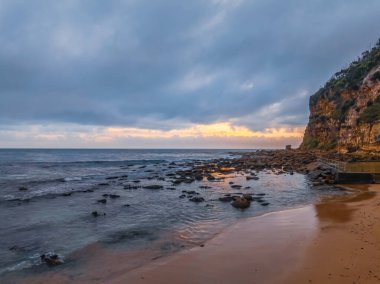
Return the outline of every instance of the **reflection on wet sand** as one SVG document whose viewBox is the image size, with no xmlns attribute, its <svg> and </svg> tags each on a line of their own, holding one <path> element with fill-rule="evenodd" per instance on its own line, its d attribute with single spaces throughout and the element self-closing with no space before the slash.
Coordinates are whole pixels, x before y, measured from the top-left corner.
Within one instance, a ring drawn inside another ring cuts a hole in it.
<svg viewBox="0 0 380 284">
<path fill-rule="evenodd" d="M 378 193 L 380 192 L 380 185 L 370 184 L 372 185 L 362 185 L 348 186 L 349 189 L 357 190 L 354 194 L 343 198 L 335 198 L 326 200 L 322 203 L 315 206 L 320 225 L 321 231 L 307 250 L 305 256 L 304 261 L 300 263 L 299 268 L 292 272 L 282 283 L 328 283 L 332 284 L 345 283 L 380 283 L 380 245 L 378 241 L 380 234 L 380 197 Z"/>
<path fill-rule="evenodd" d="M 352 194 L 343 196 L 327 197 L 322 199 L 320 203 L 315 204 L 316 215 L 320 221 L 329 222 L 336 222 L 341 223 L 351 221 L 353 214 L 358 208 L 349 205 L 348 203 L 361 202 L 375 197 L 376 193 L 372 191 L 369 191 L 368 185 L 359 185 Z M 349 191 L 350 189 L 349 185 L 348 187 Z"/>
</svg>

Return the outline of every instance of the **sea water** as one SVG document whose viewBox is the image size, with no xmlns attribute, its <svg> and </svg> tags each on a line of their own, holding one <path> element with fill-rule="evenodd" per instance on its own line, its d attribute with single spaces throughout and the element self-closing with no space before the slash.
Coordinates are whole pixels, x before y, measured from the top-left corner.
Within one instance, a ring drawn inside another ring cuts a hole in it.
<svg viewBox="0 0 380 284">
<path fill-rule="evenodd" d="M 243 174 L 237 173 L 227 175 L 224 180 L 211 182 L 206 180 L 175 186 L 166 178 L 166 174 L 189 168 L 189 163 L 196 161 L 204 161 L 222 158 L 233 159 L 239 157 L 239 153 L 255 150 L 236 151 L 226 150 L 66 150 L 44 149 L 13 150 L 2 149 L 0 155 L 0 275 L 8 272 L 22 270 L 41 265 L 40 255 L 46 253 L 57 253 L 63 258 L 91 244 L 118 245 L 125 250 L 145 247 L 171 233 L 178 237 L 167 246 L 172 247 L 201 243 L 215 234 L 222 228 L 238 219 L 262 214 L 268 212 L 292 208 L 315 202 L 318 198 L 331 192 L 313 190 L 306 176 L 296 173 L 292 175 L 285 174 L 277 175 L 269 170 L 258 173 L 259 180 L 246 180 Z M 251 207 L 243 211 L 233 208 L 230 204 L 217 200 L 223 194 L 236 192 L 255 193 L 264 193 L 269 206 L 253 203 Z M 194 190 L 206 200 L 200 203 L 191 202 L 186 198 L 179 198 L 182 194 L 182 190 Z M 109 199 L 104 204 L 97 201 L 104 198 L 102 194 L 117 194 L 120 198 Z M 144 189 L 143 185 L 163 185 L 163 190 Z M 229 185 L 231 181 L 244 187 L 241 189 L 234 189 Z M 91 214 L 93 210 L 106 215 L 95 217 Z M 137 189 L 127 189 L 131 186 L 141 186 Z"/>
</svg>

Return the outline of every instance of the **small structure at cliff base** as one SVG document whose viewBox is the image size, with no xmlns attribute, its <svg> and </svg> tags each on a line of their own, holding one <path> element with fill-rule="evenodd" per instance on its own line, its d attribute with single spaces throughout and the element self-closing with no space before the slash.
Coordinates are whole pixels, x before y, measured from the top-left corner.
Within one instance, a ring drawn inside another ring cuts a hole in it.
<svg viewBox="0 0 380 284">
<path fill-rule="evenodd" d="M 380 183 L 380 161 L 371 161 L 349 162 L 345 162 L 327 159 L 320 158 L 319 161 L 324 164 L 335 169 L 336 171 L 336 182 L 343 184 L 353 184 Z"/>
</svg>

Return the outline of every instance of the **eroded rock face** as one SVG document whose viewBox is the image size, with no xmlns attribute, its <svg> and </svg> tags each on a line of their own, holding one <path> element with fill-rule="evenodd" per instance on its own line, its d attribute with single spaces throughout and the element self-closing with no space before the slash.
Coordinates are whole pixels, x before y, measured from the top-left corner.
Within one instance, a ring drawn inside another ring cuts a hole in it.
<svg viewBox="0 0 380 284">
<path fill-rule="evenodd" d="M 306 129 L 303 141 L 301 145 L 301 149 L 319 149 L 328 150 L 333 149 L 343 153 L 359 151 L 380 151 L 380 39 L 379 42 L 371 51 L 363 53 L 363 57 L 359 60 L 352 63 L 348 68 L 336 73 L 330 81 L 310 98 L 310 113 L 309 122 Z"/>
</svg>

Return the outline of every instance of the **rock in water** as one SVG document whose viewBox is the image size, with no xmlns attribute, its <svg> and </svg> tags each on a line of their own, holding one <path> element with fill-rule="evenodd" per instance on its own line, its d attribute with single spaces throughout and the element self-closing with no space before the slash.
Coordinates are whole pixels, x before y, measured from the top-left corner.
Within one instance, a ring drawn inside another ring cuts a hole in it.
<svg viewBox="0 0 380 284">
<path fill-rule="evenodd" d="M 241 187 L 243 186 L 239 185 L 233 184 L 235 185 L 231 185 L 231 188 L 238 189 L 243 188 Z"/>
<path fill-rule="evenodd" d="M 235 198 L 233 202 L 232 201 L 231 205 L 236 208 L 245 209 L 249 207 L 250 205 L 250 201 L 246 199 L 241 197 L 236 197 L 238 198 Z"/>
<path fill-rule="evenodd" d="M 246 176 L 246 180 L 257 180 L 260 179 L 256 176 Z"/>
<path fill-rule="evenodd" d="M 114 194 L 110 194 L 109 197 L 112 198 L 120 198 L 120 195 Z"/>
<path fill-rule="evenodd" d="M 98 211 L 94 211 L 90 214 L 92 214 L 92 216 L 96 217 L 100 216 L 104 216 L 107 214 L 105 213 L 99 213 Z"/>
<path fill-rule="evenodd" d="M 189 199 L 190 201 L 198 203 L 201 202 L 205 201 L 203 197 L 202 197 L 197 196 L 193 197 Z"/>
<path fill-rule="evenodd" d="M 149 186 L 145 186 L 142 188 L 155 190 L 162 189 L 163 189 L 163 186 L 159 185 L 147 185 Z"/>
<path fill-rule="evenodd" d="M 62 259 L 56 254 L 43 254 L 40 256 L 41 260 L 50 266 L 54 266 L 59 265 L 64 263 Z"/>
</svg>

